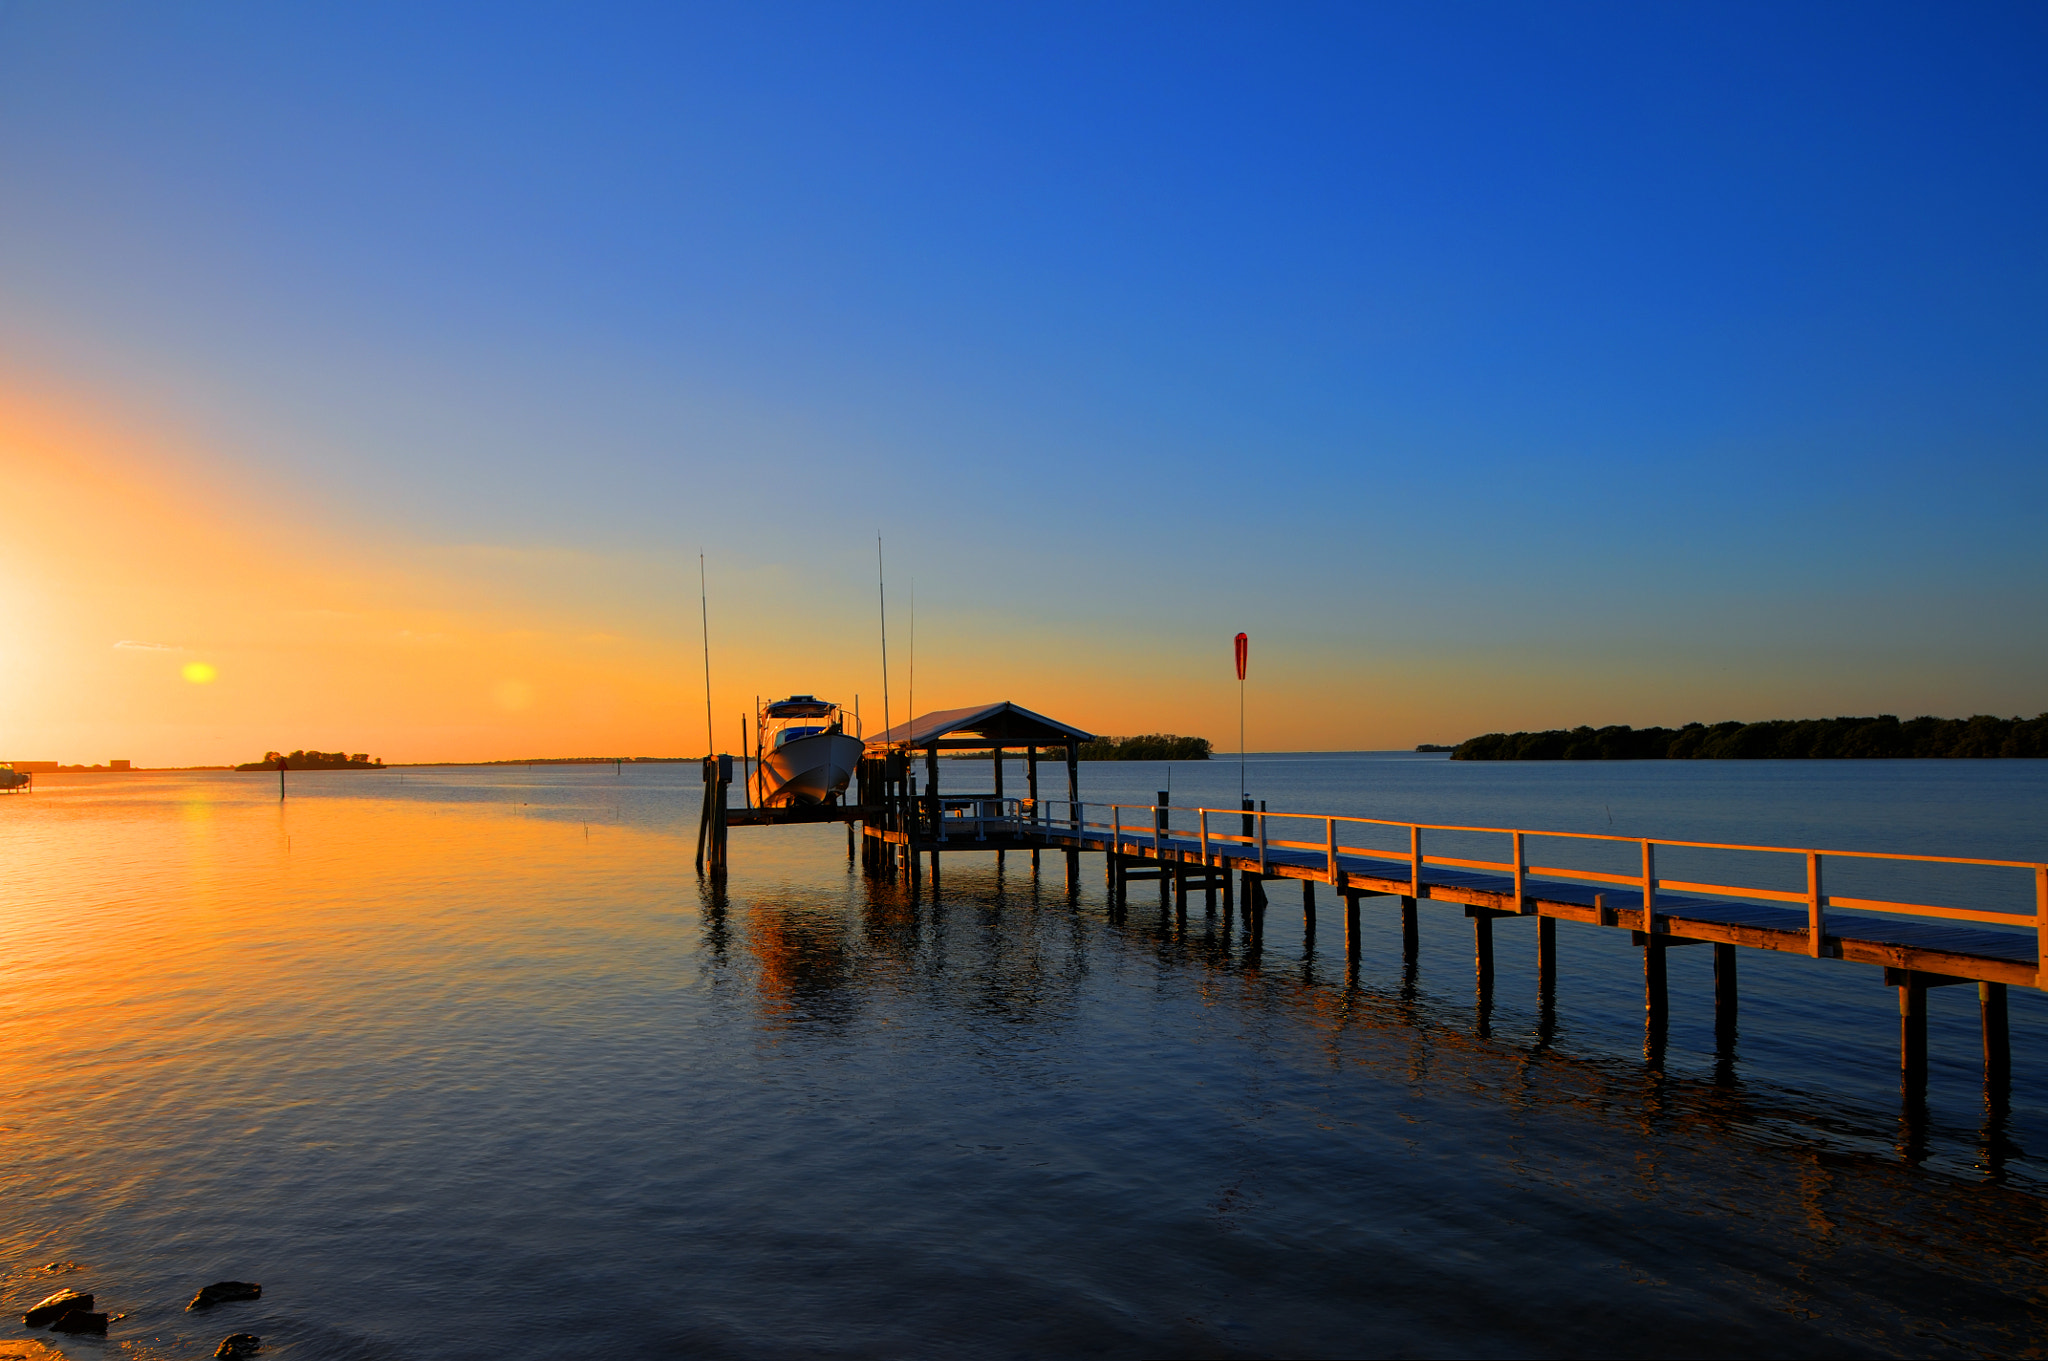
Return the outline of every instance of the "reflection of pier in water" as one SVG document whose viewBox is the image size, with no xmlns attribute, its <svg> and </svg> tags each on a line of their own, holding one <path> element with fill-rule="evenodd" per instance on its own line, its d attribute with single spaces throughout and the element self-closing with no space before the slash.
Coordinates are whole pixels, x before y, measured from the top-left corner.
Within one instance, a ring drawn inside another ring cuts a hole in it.
<svg viewBox="0 0 2048 1361">
<path fill-rule="evenodd" d="M 1712 945 L 1716 1026 L 1724 1053 L 1731 1053 L 1738 1016 L 1737 951 L 1757 949 L 1878 967 L 1899 998 L 1901 1087 L 1909 1124 L 1924 1125 L 1929 989 L 1974 983 L 1978 995 L 1986 1101 L 2001 1125 L 2011 1078 L 2006 989 L 2043 986 L 2042 941 L 2048 934 L 2048 864 L 1889 853 L 1739 845 L 1270 812 L 1263 806 L 1219 809 L 1140 805 L 1080 801 L 1076 752 L 1090 734 L 1005 702 L 927 715 L 892 729 L 868 746 L 851 806 L 763 812 L 728 808 L 730 758 L 708 760 L 699 864 L 722 876 L 728 826 L 831 821 L 848 825 L 848 852 L 871 878 L 904 879 L 914 899 L 929 875 L 935 900 L 943 855 L 965 851 L 1027 855 L 1035 880 L 1045 853 L 1064 855 L 1068 897 L 1078 891 L 1080 855 L 1101 854 L 1112 914 L 1129 912 L 1132 882 L 1156 882 L 1162 919 L 1184 930 L 1191 893 L 1230 930 L 1235 917 L 1252 951 L 1263 941 L 1270 882 L 1293 879 L 1303 887 L 1303 938 L 1312 953 L 1321 921 L 1315 888 L 1325 885 L 1340 908 L 1345 955 L 1356 967 L 1365 899 L 1399 901 L 1404 959 L 1412 969 L 1419 949 L 1418 910 L 1425 902 L 1457 909 L 1470 922 L 1481 1039 L 1489 1031 L 1496 922 L 1531 920 L 1545 1015 L 1554 1015 L 1557 922 L 1626 931 L 1642 953 L 1646 1059 L 1660 1065 L 1667 1025 L 1666 951 L 1694 944 Z M 993 773 L 991 791 L 941 790 L 942 753 L 987 752 Z M 1045 799 L 1038 788 L 1042 756 L 1065 757 L 1067 797 Z M 1026 788 L 1020 797 L 1004 791 L 1004 761 L 1013 750 L 1025 758 Z M 1963 908 L 1929 900 L 1959 892 L 1993 905 Z"/>
<path fill-rule="evenodd" d="M 1331 1068 L 1370 1066 L 1409 1082 L 1446 1082 L 1460 1089 L 1491 1088 L 1521 1115 L 1561 1104 L 1608 1122 L 1637 1123 L 1645 1140 L 1625 1175 L 1654 1181 L 1668 1174 L 1661 1160 L 1682 1156 L 1668 1138 L 1686 1130 L 1714 1146 L 1791 1134 L 1814 1162 L 1812 1175 L 1781 1187 L 1785 1205 L 1745 1204 L 1744 1213 L 1777 1213 L 1813 1223 L 1826 1216 L 1825 1200 L 1844 1191 L 1825 1170 L 1829 1161 L 1922 1163 L 1930 1154 L 1932 1123 L 1924 1102 L 1905 1102 L 1888 1136 L 1853 1118 L 1739 1080 L 1733 1030 L 1716 1026 L 1712 1075 L 1688 1076 L 1666 1071 L 1663 1036 L 1650 1033 L 1643 1063 L 1554 1047 L 1559 1025 L 1553 992 L 1540 989 L 1534 1016 L 1497 1030 L 1490 989 L 1466 1003 L 1424 990 L 1419 957 L 1406 954 L 1397 977 L 1366 981 L 1357 955 L 1321 948 L 1313 932 L 1283 953 L 1222 904 L 1188 913 L 1166 900 L 1158 912 L 1111 907 L 1108 946 L 1084 917 L 1066 910 L 1076 897 L 1065 886 L 1006 868 L 970 874 L 973 891 L 944 894 L 902 876 L 866 878 L 864 891 L 833 905 L 771 897 L 751 902 L 732 920 L 722 880 L 703 885 L 706 922 L 719 960 L 737 949 L 755 966 L 763 1018 L 774 1027 L 805 1023 L 842 1026 L 892 997 L 913 992 L 975 1022 L 1060 1028 L 1080 1013 L 1085 977 L 1105 965 L 1090 950 L 1139 948 L 1150 958 L 1203 972 L 1202 994 L 1244 1015 L 1286 1018 L 1265 1043 L 1308 1043 Z M 1949 1125 L 1944 1135 L 1966 1144 L 1977 1173 L 1996 1183 L 2022 1151 L 2011 1142 L 2007 1094 L 1993 1087 L 1974 1127 Z"/>
</svg>

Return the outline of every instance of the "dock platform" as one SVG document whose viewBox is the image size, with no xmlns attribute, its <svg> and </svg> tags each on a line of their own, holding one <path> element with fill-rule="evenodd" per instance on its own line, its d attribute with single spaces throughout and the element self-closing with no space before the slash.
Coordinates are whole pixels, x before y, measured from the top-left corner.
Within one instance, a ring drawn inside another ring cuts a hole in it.
<svg viewBox="0 0 2048 1361">
<path fill-rule="evenodd" d="M 1035 873 L 1044 853 L 1064 854 L 1070 893 L 1077 889 L 1081 855 L 1101 854 L 1112 911 L 1126 910 L 1132 881 L 1157 881 L 1162 908 L 1184 919 L 1190 892 L 1241 913 L 1251 940 L 1262 936 L 1271 882 L 1293 880 L 1302 884 L 1304 934 L 1312 943 L 1318 928 L 1317 886 L 1342 904 L 1346 953 L 1358 956 L 1360 903 L 1373 897 L 1399 900 L 1405 953 L 1413 961 L 1421 904 L 1454 906 L 1471 921 L 1476 979 L 1482 998 L 1491 994 L 1495 922 L 1534 921 L 1540 990 L 1555 993 L 1557 922 L 1628 931 L 1643 954 L 1647 1050 L 1658 1048 L 1667 1013 L 1664 958 L 1670 947 L 1713 945 L 1716 1030 L 1732 1038 L 1738 1005 L 1738 951 L 1753 948 L 1881 969 L 1884 983 L 1899 990 L 1901 1087 L 1910 1100 L 1925 1091 L 1927 992 L 1931 987 L 1977 985 L 1987 1092 L 2009 1085 L 2008 987 L 2047 988 L 2048 863 L 1888 852 L 1706 842 L 1520 828 L 1472 827 L 1347 816 L 1270 812 L 1262 805 L 1226 809 L 1079 800 L 1075 753 L 1088 734 L 1008 704 L 926 716 L 870 744 L 849 806 L 799 811 L 722 809 L 731 758 L 707 760 L 705 821 L 714 873 L 724 867 L 724 826 L 845 821 L 850 849 L 871 876 L 908 875 L 913 888 L 951 852 L 1028 853 Z M 995 787 L 987 792 L 940 793 L 940 752 L 964 749 L 988 753 Z M 1042 799 L 1037 786 L 1041 751 L 1066 758 L 1068 798 Z M 1004 758 L 1016 748 L 1026 759 L 1027 789 L 1021 798 L 1002 789 Z"/>
</svg>

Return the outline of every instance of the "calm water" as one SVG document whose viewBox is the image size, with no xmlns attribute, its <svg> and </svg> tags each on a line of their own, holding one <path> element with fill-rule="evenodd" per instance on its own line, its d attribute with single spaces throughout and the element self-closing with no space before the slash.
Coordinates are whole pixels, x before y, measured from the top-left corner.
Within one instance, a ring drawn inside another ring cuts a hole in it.
<svg viewBox="0 0 2048 1361">
<path fill-rule="evenodd" d="M 1468 926 L 1454 908 L 1424 906 L 1420 968 L 1403 974 L 1396 911 L 1366 906 L 1363 965 L 1349 978 L 1329 902 L 1318 953 L 1304 948 L 1296 899 L 1280 887 L 1259 954 L 1194 906 L 1183 938 L 1137 893 L 1126 921 L 1107 920 L 1096 857 L 1068 902 L 1060 861 L 950 857 L 936 904 L 860 878 L 839 829 L 737 830 L 730 887 L 715 897 L 691 873 L 697 771 L 684 766 L 304 773 L 281 808 L 265 776 L 42 777 L 35 796 L 0 799 L 0 1272 L 10 1308 L 68 1284 L 127 1314 L 106 1342 L 63 1341 L 70 1355 L 205 1356 L 227 1331 L 258 1331 L 276 1358 L 879 1355 L 2002 1354 L 2043 1351 L 2048 1214 L 2048 998 L 2014 990 L 2012 1113 L 1991 1119 L 1979 1090 L 1974 991 L 1932 992 L 1930 1120 L 1902 1123 L 1896 1089 L 1896 1000 L 1873 969 L 1744 952 L 1741 1044 L 1732 1067 L 1716 1067 L 1707 950 L 1671 952 L 1671 1040 L 1660 1070 L 1644 1062 L 1639 959 L 1624 933 L 1562 925 L 1555 1024 L 1536 1008 L 1533 931 L 1503 923 L 1491 1012 L 1475 1007 Z M 2048 762 L 1485 765 L 1354 756 L 1253 761 L 1249 787 L 1275 809 L 2048 859 Z M 1238 766 L 1084 765 L 1085 796 L 1234 803 Z M 221 1277 L 263 1281 L 262 1301 L 181 1314 L 195 1287 Z M 953 763 L 949 784 L 985 785 L 987 768 Z"/>
</svg>

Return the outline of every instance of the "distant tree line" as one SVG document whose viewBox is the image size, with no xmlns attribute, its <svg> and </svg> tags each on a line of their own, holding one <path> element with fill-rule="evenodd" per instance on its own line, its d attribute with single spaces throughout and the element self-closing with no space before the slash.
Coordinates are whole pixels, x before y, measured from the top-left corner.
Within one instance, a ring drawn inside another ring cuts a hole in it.
<svg viewBox="0 0 2048 1361">
<path fill-rule="evenodd" d="M 1468 739 L 1453 750 L 1453 760 L 1553 760 L 2048 757 L 2048 712 L 2031 719 L 1979 715 L 1964 720 L 1922 716 L 1903 722 L 1894 715 L 1687 725 L 1678 729 L 1655 727 L 1637 730 L 1624 725 L 1535 732 L 1495 733 Z"/>
<path fill-rule="evenodd" d="M 1096 738 L 1079 746 L 1078 757 L 1082 760 L 1169 760 L 1190 761 L 1211 759 L 1212 745 L 1208 739 L 1161 734 Z"/>
<path fill-rule="evenodd" d="M 381 769 L 384 764 L 381 759 L 374 760 L 367 754 L 349 754 L 341 752 L 323 752 L 315 750 L 295 750 L 287 754 L 274 751 L 267 752 L 261 761 L 241 764 L 234 768 L 239 771 L 275 770 L 281 758 L 290 770 L 370 769 Z"/>
</svg>

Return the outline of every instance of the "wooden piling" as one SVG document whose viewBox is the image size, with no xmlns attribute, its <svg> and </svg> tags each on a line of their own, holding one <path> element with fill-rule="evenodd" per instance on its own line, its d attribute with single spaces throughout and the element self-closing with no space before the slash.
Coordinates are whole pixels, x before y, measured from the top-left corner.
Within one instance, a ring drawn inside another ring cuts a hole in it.
<svg viewBox="0 0 2048 1361">
<path fill-rule="evenodd" d="M 1316 931 L 1315 893 L 1313 880 L 1302 879 L 1304 923 L 1303 927 L 1305 939 L 1312 942 Z"/>
<path fill-rule="evenodd" d="M 1979 989 L 1984 1075 L 1987 1091 L 1998 1093 L 2010 1082 L 2010 1051 L 2007 1018 L 2006 984 L 1993 982 L 1979 982 Z"/>
<path fill-rule="evenodd" d="M 1737 1031 L 1738 1005 L 1737 966 L 1737 947 L 1727 943 L 1716 943 L 1714 947 L 1714 974 L 1715 1018 L 1717 1039 L 1723 1047 L 1732 1041 Z"/>
<path fill-rule="evenodd" d="M 1554 998 L 1556 983 L 1556 922 L 1554 918 L 1538 916 L 1538 981 L 1539 999 Z"/>
<path fill-rule="evenodd" d="M 1417 961 L 1419 953 L 1419 933 L 1416 900 L 1413 896 L 1402 895 L 1401 900 L 1403 946 L 1403 963 L 1412 964 Z"/>
<path fill-rule="evenodd" d="M 1474 912 L 1471 918 L 1473 926 L 1474 938 L 1476 985 L 1482 996 L 1491 996 L 1494 973 L 1493 946 L 1493 913 L 1482 910 Z"/>
<path fill-rule="evenodd" d="M 1027 797 L 1031 816 L 1035 821 L 1038 814 L 1038 765 L 1039 747 L 1035 744 L 1027 746 L 1026 755 Z M 1040 870 L 1040 852 L 1035 846 L 1030 853 L 1030 868 L 1034 882 L 1038 879 Z"/>
<path fill-rule="evenodd" d="M 1662 936 L 1645 932 L 1642 946 L 1644 953 L 1644 977 L 1646 1022 L 1653 1031 L 1661 1032 L 1668 1021 L 1665 946 Z"/>
<path fill-rule="evenodd" d="M 1347 958 L 1354 961 L 1360 958 L 1361 950 L 1360 895 L 1353 893 L 1345 895 L 1345 937 Z"/>
<path fill-rule="evenodd" d="M 1927 986 L 1916 977 L 1908 976 L 1899 986 L 1901 1087 L 1903 1095 L 1911 1102 L 1924 1098 L 1927 1073 Z"/>
</svg>

